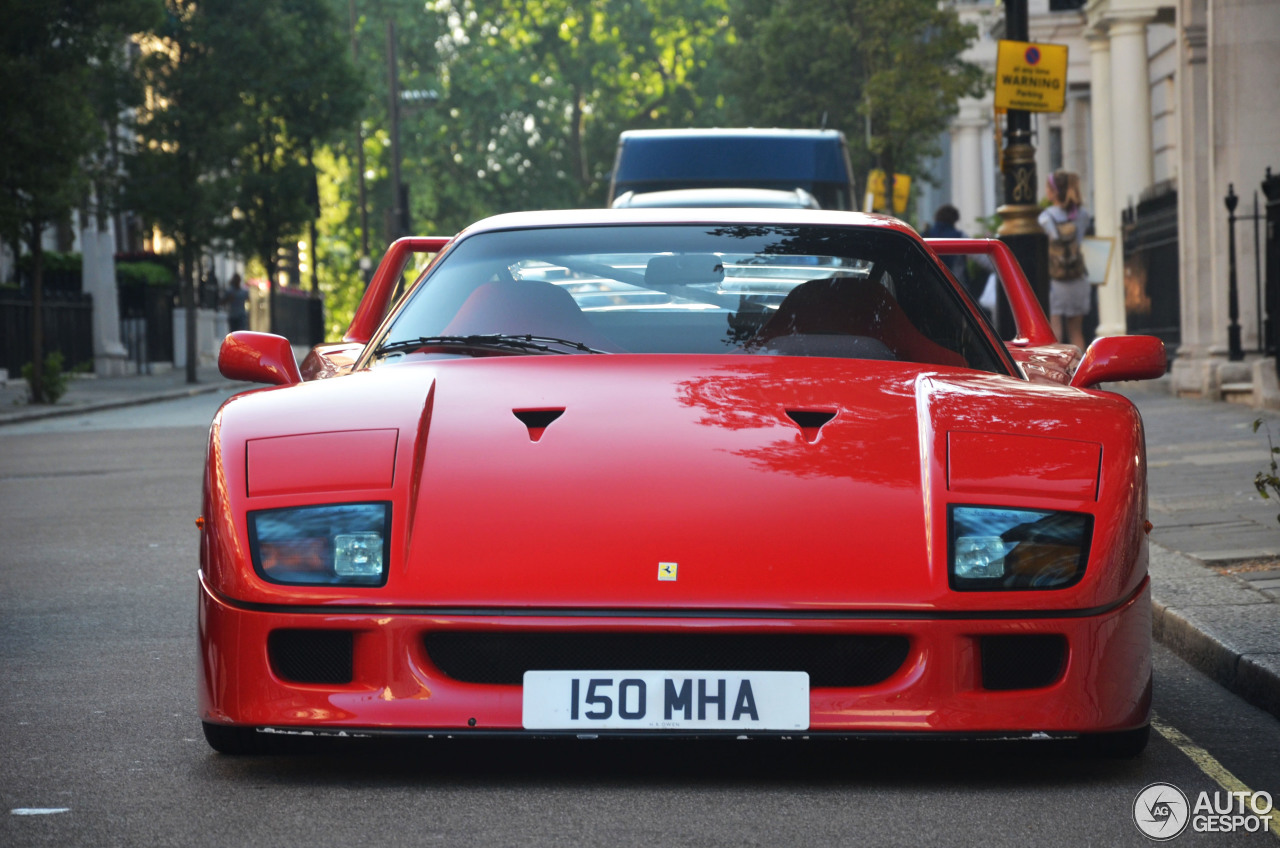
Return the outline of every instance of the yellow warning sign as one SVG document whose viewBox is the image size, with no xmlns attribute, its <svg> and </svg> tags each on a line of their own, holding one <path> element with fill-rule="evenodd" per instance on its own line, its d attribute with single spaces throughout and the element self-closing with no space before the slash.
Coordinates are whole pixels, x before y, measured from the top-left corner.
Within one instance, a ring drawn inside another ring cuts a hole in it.
<svg viewBox="0 0 1280 848">
<path fill-rule="evenodd" d="M 874 169 L 869 172 L 867 183 L 867 191 L 865 201 L 865 211 L 870 212 L 887 210 L 885 199 L 885 172 L 881 169 Z M 894 178 L 894 214 L 903 214 L 906 210 L 910 192 L 911 176 L 895 173 Z"/>
<path fill-rule="evenodd" d="M 997 108 L 1042 112 L 1060 112 L 1064 110 L 1067 79 L 1068 49 L 1066 45 L 1000 40 L 998 46 L 995 93 L 994 101 Z"/>
</svg>

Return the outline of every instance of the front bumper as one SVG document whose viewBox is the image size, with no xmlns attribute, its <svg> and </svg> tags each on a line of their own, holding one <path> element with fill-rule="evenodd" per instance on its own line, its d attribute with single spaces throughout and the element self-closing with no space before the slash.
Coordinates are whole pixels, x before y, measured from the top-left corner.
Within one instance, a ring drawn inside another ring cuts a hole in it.
<svg viewBox="0 0 1280 848">
<path fill-rule="evenodd" d="M 200 714 L 209 723 L 291 730 L 477 734 L 522 732 L 522 686 L 463 682 L 446 676 L 430 659 L 422 637 L 433 631 L 479 631 L 489 633 L 576 633 L 587 639 L 602 633 L 858 634 L 907 637 L 906 660 L 887 678 L 872 685 L 813 687 L 810 692 L 810 725 L 808 734 L 1063 735 L 1131 730 L 1146 725 L 1150 708 L 1151 608 L 1148 581 L 1122 603 L 1105 609 L 1047 617 L 1042 613 L 934 617 L 823 613 L 794 617 L 743 613 L 458 611 L 252 607 L 217 595 L 201 581 L 199 606 Z M 1065 663 L 1053 682 L 1033 688 L 994 691 L 983 686 L 981 637 L 1053 635 L 1066 640 Z M 350 632 L 350 682 L 298 683 L 280 678 L 268 652 L 268 635 L 283 630 Z"/>
</svg>

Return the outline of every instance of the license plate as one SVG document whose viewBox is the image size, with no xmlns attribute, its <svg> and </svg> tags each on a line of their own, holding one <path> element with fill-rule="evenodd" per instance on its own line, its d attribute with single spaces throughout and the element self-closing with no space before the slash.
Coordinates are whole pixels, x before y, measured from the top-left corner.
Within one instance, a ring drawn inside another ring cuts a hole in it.
<svg viewBox="0 0 1280 848">
<path fill-rule="evenodd" d="M 809 725 L 809 678 L 806 672 L 616 671 L 526 671 L 523 680 L 523 727 L 532 730 L 806 730 Z"/>
</svg>

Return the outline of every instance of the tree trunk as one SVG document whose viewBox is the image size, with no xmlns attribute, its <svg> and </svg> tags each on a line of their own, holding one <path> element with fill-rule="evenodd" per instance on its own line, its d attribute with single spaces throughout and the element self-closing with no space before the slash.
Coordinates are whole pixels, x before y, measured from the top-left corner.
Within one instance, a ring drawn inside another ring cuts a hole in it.
<svg viewBox="0 0 1280 848">
<path fill-rule="evenodd" d="M 885 175 L 885 209 L 881 210 L 890 215 L 897 215 L 894 196 L 895 186 L 895 166 L 893 152 L 891 147 L 886 146 L 881 155 L 881 165 Z"/>
<path fill-rule="evenodd" d="M 190 384 L 198 383 L 197 364 L 198 349 L 197 330 L 197 282 L 194 270 L 194 253 L 189 242 L 184 242 L 182 246 L 182 264 L 184 277 L 182 298 L 185 314 L 186 338 L 185 342 L 186 354 L 186 382 Z"/>
<path fill-rule="evenodd" d="M 582 124 L 584 115 L 582 101 L 581 88 L 575 84 L 573 88 L 573 101 L 571 113 L 571 135 L 570 142 L 571 166 L 579 183 L 579 193 L 584 192 L 589 182 L 589 178 L 583 144 Z"/>
<path fill-rule="evenodd" d="M 268 332 L 278 333 L 277 313 L 276 309 L 279 265 L 279 248 L 277 243 L 272 243 L 271 247 L 263 249 L 263 259 L 267 274 L 268 287 L 267 292 L 268 314 Z"/>
<path fill-rule="evenodd" d="M 29 383 L 30 399 L 32 403 L 46 403 L 44 372 L 43 279 L 43 271 L 44 257 L 42 241 L 43 226 L 33 222 L 31 226 L 31 237 L 29 245 L 32 255 L 32 280 L 31 284 L 32 312 L 32 360 L 31 375 Z"/>
</svg>

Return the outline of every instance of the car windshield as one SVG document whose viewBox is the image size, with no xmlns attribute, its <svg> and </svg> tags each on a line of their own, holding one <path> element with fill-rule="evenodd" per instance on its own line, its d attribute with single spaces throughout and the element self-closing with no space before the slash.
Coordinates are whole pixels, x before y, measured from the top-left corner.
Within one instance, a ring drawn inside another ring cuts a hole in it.
<svg viewBox="0 0 1280 848">
<path fill-rule="evenodd" d="M 1007 373 L 990 340 L 926 250 L 909 236 L 884 227 L 702 224 L 552 227 L 485 232 L 463 238 L 407 296 L 379 345 L 379 351 L 453 356 L 615 353 L 678 354 L 745 354 L 891 360 Z"/>
</svg>

